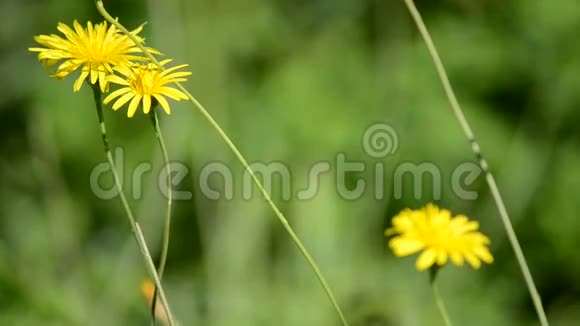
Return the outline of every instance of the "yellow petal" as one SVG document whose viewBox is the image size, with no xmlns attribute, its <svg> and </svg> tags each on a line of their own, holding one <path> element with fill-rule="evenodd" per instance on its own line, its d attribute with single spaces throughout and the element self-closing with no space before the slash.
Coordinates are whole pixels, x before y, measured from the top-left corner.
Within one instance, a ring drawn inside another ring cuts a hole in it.
<svg viewBox="0 0 580 326">
<path fill-rule="evenodd" d="M 112 83 L 127 86 L 129 86 L 129 82 L 126 80 L 118 76 L 114 75 L 110 75 L 107 77 L 107 81 Z"/>
<path fill-rule="evenodd" d="M 143 98 L 143 112 L 146 114 L 148 114 L 150 110 L 151 106 L 151 96 L 149 95 L 144 95 Z"/>
<path fill-rule="evenodd" d="M 70 27 L 65 24 L 61 23 L 58 23 L 57 28 L 60 32 L 64 34 L 67 39 L 76 46 L 80 46 L 80 42 L 77 35 Z"/>
<path fill-rule="evenodd" d="M 462 255 L 457 253 L 451 253 L 450 256 L 452 262 L 457 266 L 461 266 L 464 264 L 464 260 Z"/>
<path fill-rule="evenodd" d="M 155 94 L 154 93 L 154 97 L 158 102 L 164 110 L 168 115 L 171 113 L 170 107 L 166 99 L 162 96 Z"/>
<path fill-rule="evenodd" d="M 188 76 L 192 74 L 193 73 L 189 72 L 183 71 L 185 72 L 177 72 L 164 76 L 164 78 L 169 79 L 174 79 L 176 78 Z"/>
<path fill-rule="evenodd" d="M 477 238 L 480 243 L 488 245 L 489 243 L 490 245 L 490 239 L 488 237 L 481 233 L 476 233 L 475 232 L 474 237 Z"/>
<path fill-rule="evenodd" d="M 430 248 L 426 250 L 419 256 L 419 257 L 416 263 L 416 266 L 419 271 L 421 271 L 425 270 L 429 268 L 434 264 L 437 257 L 437 253 L 434 249 Z"/>
<path fill-rule="evenodd" d="M 128 87 L 124 87 L 124 88 L 119 89 L 111 93 L 104 99 L 103 103 L 106 104 L 107 104 L 112 100 L 126 93 L 131 91 L 132 90 Z"/>
<path fill-rule="evenodd" d="M 79 91 L 83 83 L 89 74 L 90 73 L 86 70 L 84 68 L 80 75 L 77 79 L 74 84 L 73 88 L 74 92 L 75 92 Z"/>
<path fill-rule="evenodd" d="M 92 23 L 89 20 L 87 24 L 87 29 L 89 37 L 93 35 L 94 34 L 93 27 Z"/>
<path fill-rule="evenodd" d="M 399 233 L 394 227 L 393 228 L 389 228 L 384 231 L 384 236 L 389 237 L 398 233 Z"/>
<path fill-rule="evenodd" d="M 64 74 L 62 73 L 68 74 L 72 72 L 77 69 L 80 65 L 81 64 L 80 60 L 66 60 L 57 68 L 56 73 L 57 74 Z"/>
<path fill-rule="evenodd" d="M 60 60 L 54 59 L 48 59 L 44 61 L 44 64 L 46 68 L 49 68 L 57 64 Z"/>
<path fill-rule="evenodd" d="M 173 59 L 165 59 L 159 62 L 161 66 L 163 66 L 173 61 Z"/>
<path fill-rule="evenodd" d="M 114 67 L 114 71 L 115 70 L 119 72 L 123 75 L 127 77 L 130 77 L 134 75 L 133 70 L 131 70 L 131 68 L 124 65 L 122 65 Z"/>
<path fill-rule="evenodd" d="M 184 64 L 176 66 L 167 69 L 163 71 L 160 75 L 161 76 L 165 76 L 171 73 L 176 70 L 178 70 L 182 68 L 184 68 L 188 66 L 188 64 Z M 190 72 L 189 74 L 191 74 Z"/>
<path fill-rule="evenodd" d="M 137 94 L 137 95 L 134 96 L 129 106 L 128 113 L 127 111 L 127 115 L 129 118 L 133 117 L 137 109 L 142 98 L 142 96 Z"/>
<path fill-rule="evenodd" d="M 108 84 L 106 80 L 106 78 L 107 74 L 103 71 L 99 71 L 98 74 L 99 77 L 98 78 L 101 90 L 103 93 L 107 91 L 108 87 L 107 88 Z"/>
<path fill-rule="evenodd" d="M 483 261 L 489 264 L 493 263 L 494 260 L 493 257 L 490 252 L 487 248 L 483 246 L 478 246 L 480 247 L 476 247 L 474 250 L 475 255 L 481 259 Z"/>
<path fill-rule="evenodd" d="M 413 222 L 411 219 L 406 216 L 401 215 L 397 215 L 399 216 L 394 217 L 392 222 L 395 229 L 399 232 L 404 232 L 404 231 L 412 229 L 414 227 Z"/>
<path fill-rule="evenodd" d="M 182 99 L 186 100 L 187 99 L 188 99 L 187 95 L 180 91 L 176 89 L 169 87 L 163 86 L 159 88 L 159 93 L 166 96 L 178 101 Z"/>
<path fill-rule="evenodd" d="M 85 29 L 77 22 L 79 21 L 74 20 L 73 24 L 74 30 L 75 28 L 76 33 L 79 37 L 81 39 L 87 39 L 87 34 L 86 36 Z"/>
<path fill-rule="evenodd" d="M 415 253 L 419 251 L 424 248 L 424 243 L 418 240 L 401 237 L 396 237 L 389 241 L 389 245 L 392 249 L 395 255 L 401 257 L 410 255 Z"/>
<path fill-rule="evenodd" d="M 188 80 L 184 78 L 167 78 L 169 79 L 164 79 L 162 82 L 162 84 L 167 84 L 179 82 L 184 82 Z"/>
<path fill-rule="evenodd" d="M 131 34 L 136 35 L 140 33 L 142 31 L 145 24 L 144 23 L 142 24 L 130 32 Z M 111 28 L 114 28 L 114 25 L 111 25 Z"/>
<path fill-rule="evenodd" d="M 431 203 L 428 203 L 423 209 L 424 213 L 428 216 L 434 216 L 440 213 L 440 211 L 439 207 Z"/>
<path fill-rule="evenodd" d="M 467 221 L 467 217 L 463 217 L 465 218 L 465 223 L 459 227 L 462 233 L 466 233 L 478 230 L 479 228 L 479 223 L 476 221 Z M 460 215 L 456 218 L 461 218 L 462 216 Z"/>
<path fill-rule="evenodd" d="M 94 85 L 97 82 L 98 78 L 98 71 L 94 65 L 91 65 L 90 70 L 90 83 Z"/>
<path fill-rule="evenodd" d="M 134 93 L 130 92 L 124 95 L 115 102 L 112 108 L 114 109 L 112 110 L 117 110 L 121 107 L 136 95 Z"/>
<path fill-rule="evenodd" d="M 437 264 L 441 266 L 446 264 L 448 259 L 448 254 L 444 251 L 442 250 L 438 252 L 437 259 Z"/>
<path fill-rule="evenodd" d="M 464 255 L 469 264 L 475 269 L 479 269 L 481 265 L 481 262 L 474 254 L 470 253 L 465 253 Z"/>
</svg>

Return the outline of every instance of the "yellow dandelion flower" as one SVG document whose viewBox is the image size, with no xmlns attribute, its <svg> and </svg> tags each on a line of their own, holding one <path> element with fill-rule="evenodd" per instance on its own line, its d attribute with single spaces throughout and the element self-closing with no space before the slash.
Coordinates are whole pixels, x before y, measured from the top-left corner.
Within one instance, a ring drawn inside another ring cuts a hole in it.
<svg viewBox="0 0 580 326">
<path fill-rule="evenodd" d="M 482 261 L 489 264 L 493 262 L 493 258 L 488 248 L 490 241 L 485 235 L 477 231 L 479 227 L 478 222 L 469 220 L 465 215 L 452 216 L 450 211 L 438 207 L 432 204 L 428 205 L 418 210 L 405 209 L 392 219 L 393 227 L 385 231 L 386 236 L 395 235 L 388 243 L 395 255 L 401 257 L 410 255 L 422 251 L 416 263 L 417 269 L 421 271 L 428 269 L 435 264 L 442 266 L 446 264 L 449 258 L 456 266 L 462 266 L 465 259 L 475 270 L 480 267 Z"/>
<path fill-rule="evenodd" d="M 191 75 L 191 72 L 183 71 L 176 71 L 189 65 L 186 64 L 175 66 L 162 71 L 155 65 L 151 63 L 147 64 L 135 65 L 131 67 L 120 66 L 113 68 L 126 78 L 114 75 L 108 77 L 109 82 L 125 86 L 108 95 L 103 102 L 107 104 L 116 98 L 118 98 L 113 105 L 113 110 L 117 110 L 131 100 L 127 114 L 129 118 L 133 117 L 140 103 L 142 103 L 143 111 L 146 115 L 158 102 L 167 114 L 171 113 L 169 104 L 165 98 L 165 96 L 177 101 L 188 99 L 187 95 L 179 90 L 167 85 L 172 83 L 186 81 L 185 76 Z M 161 62 L 163 66 L 173 60 L 168 59 Z"/>
<path fill-rule="evenodd" d="M 73 24 L 74 29 L 63 23 L 59 23 L 57 28 L 66 38 L 54 34 L 34 36 L 35 41 L 45 47 L 31 47 L 28 51 L 38 52 L 38 58 L 48 68 L 60 64 L 52 76 L 61 80 L 81 67 L 81 73 L 74 83 L 74 92 L 78 91 L 87 77 L 94 86 L 98 81 L 102 92 L 107 91 L 107 76 L 113 74 L 113 66 L 128 66 L 134 61 L 142 61 L 148 59 L 133 54 L 141 53 L 140 49 L 126 36 L 113 25 L 107 26 L 107 21 L 94 25 L 88 21 L 86 29 L 75 20 Z M 143 24 L 131 32 L 142 42 L 145 40 L 137 35 L 142 31 Z M 151 49 L 153 53 L 159 54 L 157 50 Z"/>
</svg>

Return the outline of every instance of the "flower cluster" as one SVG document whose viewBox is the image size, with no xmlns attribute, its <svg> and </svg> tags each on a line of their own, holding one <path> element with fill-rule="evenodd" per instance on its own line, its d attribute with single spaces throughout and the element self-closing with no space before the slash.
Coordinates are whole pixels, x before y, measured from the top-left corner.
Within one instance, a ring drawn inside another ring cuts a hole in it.
<svg viewBox="0 0 580 326">
<path fill-rule="evenodd" d="M 169 105 L 165 96 L 177 101 L 187 99 L 187 95 L 177 89 L 170 86 L 173 82 L 185 81 L 184 77 L 192 73 L 178 70 L 188 66 L 182 65 L 169 68 L 163 71 L 144 56 L 140 47 L 113 25 L 108 25 L 106 21 L 98 24 L 87 23 L 86 29 L 75 20 L 72 28 L 62 23 L 58 23 L 57 30 L 63 34 L 64 38 L 58 35 L 37 35 L 34 40 L 43 47 L 29 47 L 30 51 L 38 53 L 38 59 L 50 70 L 53 77 L 60 80 L 80 69 L 80 73 L 75 82 L 73 88 L 75 92 L 79 90 L 85 82 L 98 89 L 102 92 L 108 92 L 110 83 L 122 85 L 123 87 L 111 93 L 105 100 L 105 104 L 116 97 L 121 96 L 115 103 L 113 107 L 115 111 L 131 100 L 127 116 L 132 117 L 141 103 L 144 113 L 149 113 L 152 107 L 159 103 L 166 113 L 170 113 Z M 145 39 L 138 35 L 144 29 L 142 25 L 130 32 L 139 43 L 144 43 Z M 159 51 L 151 48 L 146 49 L 154 55 L 160 55 Z M 162 65 L 168 64 L 172 60 L 163 60 Z"/>
<path fill-rule="evenodd" d="M 417 269 L 421 271 L 429 269 L 434 265 L 443 266 L 449 260 L 460 267 L 466 260 L 473 268 L 477 269 L 481 266 L 481 262 L 492 263 L 493 258 L 488 248 L 490 241 L 485 235 L 477 231 L 479 227 L 478 222 L 469 220 L 465 215 L 452 216 L 450 211 L 439 208 L 433 204 L 429 204 L 418 210 L 405 209 L 393 218 L 392 222 L 393 226 L 385 231 L 385 236 L 394 236 L 388 243 L 396 256 L 403 257 L 422 251 L 416 263 Z"/>
</svg>

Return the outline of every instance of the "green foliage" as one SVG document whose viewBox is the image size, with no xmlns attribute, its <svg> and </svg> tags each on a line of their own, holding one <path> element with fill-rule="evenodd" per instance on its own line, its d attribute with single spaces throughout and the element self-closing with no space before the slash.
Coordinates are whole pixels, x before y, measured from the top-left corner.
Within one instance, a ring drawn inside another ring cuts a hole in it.
<svg viewBox="0 0 580 326">
<path fill-rule="evenodd" d="M 171 0 L 116 2 L 109 10 L 130 28 L 146 20 L 147 42 L 181 63 L 189 63 L 194 74 L 187 85 L 231 135 L 249 161 L 281 161 L 291 167 L 293 192 L 306 184 L 309 168 L 318 161 L 333 161 L 338 152 L 373 167 L 377 161 L 365 153 L 360 143 L 366 127 L 382 120 L 397 129 L 399 151 L 385 159 L 385 199 L 376 200 L 370 191 L 352 202 L 338 195 L 333 171 L 322 176 L 317 196 L 309 201 L 283 200 L 277 189 L 273 195 L 321 267 L 352 325 L 441 325 L 429 292 L 427 276 L 413 271 L 414 259 L 395 259 L 387 249 L 383 230 L 401 207 L 416 207 L 433 200 L 431 192 L 416 200 L 409 183 L 402 199 L 392 196 L 392 172 L 402 162 L 434 162 L 444 175 L 441 205 L 480 221 L 482 230 L 490 236 L 496 263 L 479 270 L 445 268 L 439 275 L 441 291 L 456 325 L 531 325 L 537 318 L 489 193 L 481 176 L 473 187 L 479 194 L 477 201 L 462 200 L 453 193 L 448 180 L 455 166 L 473 158 L 447 103 L 429 57 L 401 1 L 230 1 L 226 2 Z M 104 158 L 89 88 L 72 94 L 73 77 L 59 83 L 49 78 L 27 48 L 33 45 L 33 35 L 54 33 L 57 21 L 101 20 L 89 1 L 60 0 L 41 2 L 4 1 L 0 6 L 3 18 L 0 22 L 0 124 L 0 325 L 141 325 L 148 322 L 148 309 L 139 292 L 139 284 L 146 273 L 118 201 L 98 199 L 90 189 L 89 174 Z M 546 307 L 549 319 L 556 325 L 576 325 L 580 320 L 580 262 L 577 255 L 580 208 L 575 197 L 580 189 L 580 157 L 578 123 L 580 51 L 577 34 L 580 17 L 577 2 L 489 1 L 477 2 L 450 0 L 419 3 L 464 108 L 498 181 Z M 188 103 L 173 103 L 173 113 L 162 121 L 171 159 L 189 166 L 190 174 L 177 188 L 194 192 L 193 200 L 175 201 L 173 230 L 165 283 L 174 314 L 185 325 L 335 325 L 339 323 L 316 279 L 257 192 L 251 201 L 241 199 L 242 170 L 217 135 Z M 126 119 L 123 112 L 106 111 L 112 144 L 124 148 L 125 186 L 132 195 L 131 172 L 140 162 L 152 161 L 154 171 L 144 175 L 141 198 L 131 200 L 153 252 L 159 252 L 165 201 L 157 189 L 157 176 L 163 165 L 147 116 Z M 236 187 L 235 200 L 210 200 L 200 192 L 198 175 L 204 165 L 218 160 L 233 168 Z M 372 170 L 353 175 L 372 181 Z"/>
</svg>

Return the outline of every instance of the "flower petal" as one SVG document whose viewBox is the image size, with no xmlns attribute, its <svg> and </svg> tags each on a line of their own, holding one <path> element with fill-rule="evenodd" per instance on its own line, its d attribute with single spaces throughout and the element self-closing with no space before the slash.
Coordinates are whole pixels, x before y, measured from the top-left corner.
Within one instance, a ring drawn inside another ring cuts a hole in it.
<svg viewBox="0 0 580 326">
<path fill-rule="evenodd" d="M 111 93 L 104 99 L 103 103 L 106 104 L 107 104 L 112 100 L 126 93 L 131 91 L 132 90 L 128 87 L 123 87 Z"/>
<path fill-rule="evenodd" d="M 73 88 L 74 92 L 75 92 L 79 91 L 82 86 L 83 83 L 86 79 L 89 74 L 88 70 L 83 69 L 83 70 L 80 75 L 75 82 Z"/>
<path fill-rule="evenodd" d="M 133 92 L 130 92 L 120 97 L 114 104 L 112 108 L 112 109 L 116 111 L 117 110 L 125 104 L 131 99 L 136 96 Z"/>
<path fill-rule="evenodd" d="M 446 251 L 442 250 L 440 250 L 437 254 L 437 264 L 441 266 L 445 265 L 446 264 L 448 259 L 448 255 Z"/>
<path fill-rule="evenodd" d="M 92 64 L 90 70 L 90 83 L 94 85 L 97 82 L 98 78 L 98 71 L 94 64 Z"/>
<path fill-rule="evenodd" d="M 475 255 L 483 261 L 489 264 L 493 263 L 494 260 L 493 257 L 490 252 L 487 248 L 483 246 L 479 246 L 479 247 L 474 248 L 474 251 Z"/>
<path fill-rule="evenodd" d="M 450 256 L 452 262 L 457 266 L 463 266 L 464 262 L 464 259 L 462 255 L 457 253 L 451 253 Z"/>
<path fill-rule="evenodd" d="M 186 100 L 188 99 L 187 95 L 180 91 L 176 89 L 169 87 L 163 86 L 159 88 L 159 93 L 166 96 L 178 101 L 184 99 L 182 100 Z"/>
<path fill-rule="evenodd" d="M 421 250 L 425 247 L 424 243 L 418 240 L 401 237 L 396 237 L 389 241 L 389 245 L 392 249 L 395 255 L 401 257 L 410 255 L 415 253 Z"/>
<path fill-rule="evenodd" d="M 466 252 L 464 255 L 468 263 L 475 269 L 479 269 L 481 265 L 481 261 L 473 254 L 470 252 Z"/>
<path fill-rule="evenodd" d="M 126 80 L 116 75 L 110 75 L 107 77 L 107 81 L 112 83 L 127 86 L 129 86 L 129 82 Z"/>
<path fill-rule="evenodd" d="M 416 266 L 419 271 L 421 271 L 425 270 L 429 268 L 434 264 L 437 257 L 437 253 L 435 249 L 431 248 L 425 250 L 419 257 L 416 263 Z"/>
<path fill-rule="evenodd" d="M 161 106 L 168 115 L 171 114 L 170 106 L 169 105 L 167 101 L 164 97 L 160 95 L 154 94 L 154 98 L 158 101 Z"/>
<path fill-rule="evenodd" d="M 129 108 L 127 114 L 127 115 L 129 118 L 133 117 L 137 109 L 142 98 L 142 96 L 138 94 L 136 94 L 133 98 L 129 106 Z"/>
<path fill-rule="evenodd" d="M 144 95 L 143 98 L 143 112 L 146 114 L 148 114 L 150 110 L 151 106 L 151 96 L 149 95 Z"/>
<path fill-rule="evenodd" d="M 172 73 L 173 71 L 178 70 L 184 68 L 188 66 L 188 64 L 184 64 L 180 65 L 165 69 L 161 74 L 161 77 L 166 76 Z"/>
</svg>

